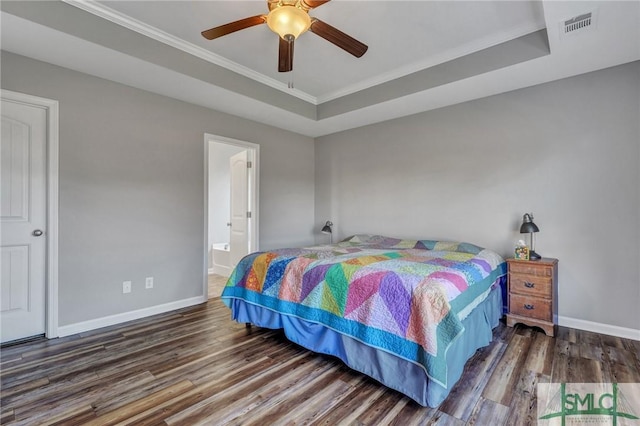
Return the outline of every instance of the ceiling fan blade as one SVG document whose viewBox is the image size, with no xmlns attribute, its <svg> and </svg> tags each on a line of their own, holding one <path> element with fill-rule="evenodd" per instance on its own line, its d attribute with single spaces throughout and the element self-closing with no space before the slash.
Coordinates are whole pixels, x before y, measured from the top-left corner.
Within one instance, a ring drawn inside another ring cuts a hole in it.
<svg viewBox="0 0 640 426">
<path fill-rule="evenodd" d="M 244 29 L 257 25 L 266 23 L 266 16 L 262 15 L 255 16 L 228 23 L 224 25 L 216 27 L 206 30 L 201 33 L 204 38 L 210 40 Z"/>
<path fill-rule="evenodd" d="M 355 39 L 332 26 L 313 17 L 313 21 L 309 29 L 314 33 L 355 56 L 359 58 L 367 51 L 368 46 Z"/>
<path fill-rule="evenodd" d="M 279 38 L 279 48 L 278 71 L 281 72 L 287 72 L 292 71 L 293 67 L 293 63 L 294 45 L 295 38 L 292 36 L 287 36 L 287 39 Z"/>
<path fill-rule="evenodd" d="M 331 0 L 316 0 L 318 1 L 312 0 L 301 0 L 301 6 L 307 10 L 311 9 L 316 8 L 330 1 Z"/>
</svg>

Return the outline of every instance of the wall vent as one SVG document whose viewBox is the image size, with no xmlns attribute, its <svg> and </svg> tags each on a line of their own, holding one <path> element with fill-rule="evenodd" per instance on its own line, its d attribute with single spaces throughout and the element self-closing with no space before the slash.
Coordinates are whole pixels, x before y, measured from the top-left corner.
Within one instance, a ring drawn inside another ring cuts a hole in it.
<svg viewBox="0 0 640 426">
<path fill-rule="evenodd" d="M 570 19 L 566 20 L 561 23 L 562 31 L 563 36 L 571 35 L 585 32 L 594 28 L 595 26 L 595 19 L 596 17 L 594 12 L 589 12 L 574 17 Z"/>
</svg>

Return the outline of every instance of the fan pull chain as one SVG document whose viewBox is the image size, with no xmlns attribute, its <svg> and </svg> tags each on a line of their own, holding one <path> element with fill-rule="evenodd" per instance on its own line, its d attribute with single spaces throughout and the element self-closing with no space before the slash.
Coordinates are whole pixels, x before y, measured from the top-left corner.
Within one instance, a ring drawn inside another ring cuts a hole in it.
<svg viewBox="0 0 640 426">
<path fill-rule="evenodd" d="M 294 78 L 293 71 L 292 69 L 289 73 L 288 71 L 289 79 L 287 85 L 289 89 L 294 89 Z"/>
</svg>

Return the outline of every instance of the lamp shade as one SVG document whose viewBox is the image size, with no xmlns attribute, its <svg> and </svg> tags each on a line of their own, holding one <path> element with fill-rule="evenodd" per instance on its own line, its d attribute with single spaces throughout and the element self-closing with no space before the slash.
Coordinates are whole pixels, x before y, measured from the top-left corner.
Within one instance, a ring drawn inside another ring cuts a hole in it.
<svg viewBox="0 0 640 426">
<path fill-rule="evenodd" d="M 311 22 L 310 16 L 302 10 L 292 5 L 284 5 L 271 10 L 267 16 L 267 24 L 270 29 L 284 39 L 287 35 L 291 35 L 295 38 L 309 29 Z"/>
<path fill-rule="evenodd" d="M 332 234 L 332 228 L 333 224 L 331 221 L 327 221 L 321 231 L 323 233 L 328 234 Z"/>
<path fill-rule="evenodd" d="M 526 213 L 523 217 L 523 222 L 520 228 L 520 233 L 534 233 L 539 232 L 539 228 L 538 227 L 533 221 L 533 215 L 528 213 Z"/>
</svg>

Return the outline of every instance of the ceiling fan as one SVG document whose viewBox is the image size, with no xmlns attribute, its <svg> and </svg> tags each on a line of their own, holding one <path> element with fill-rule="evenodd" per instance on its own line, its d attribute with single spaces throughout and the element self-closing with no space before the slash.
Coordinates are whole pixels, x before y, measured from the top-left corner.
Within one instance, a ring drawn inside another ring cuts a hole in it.
<svg viewBox="0 0 640 426">
<path fill-rule="evenodd" d="M 309 16 L 309 11 L 331 0 L 267 0 L 269 13 L 265 15 L 257 15 L 206 30 L 201 33 L 206 39 L 211 40 L 250 27 L 266 23 L 272 31 L 279 35 L 279 49 L 278 72 L 292 72 L 293 64 L 294 40 L 308 30 L 359 58 L 367 51 L 368 47 L 364 44 L 330 25 L 316 18 Z"/>
</svg>

